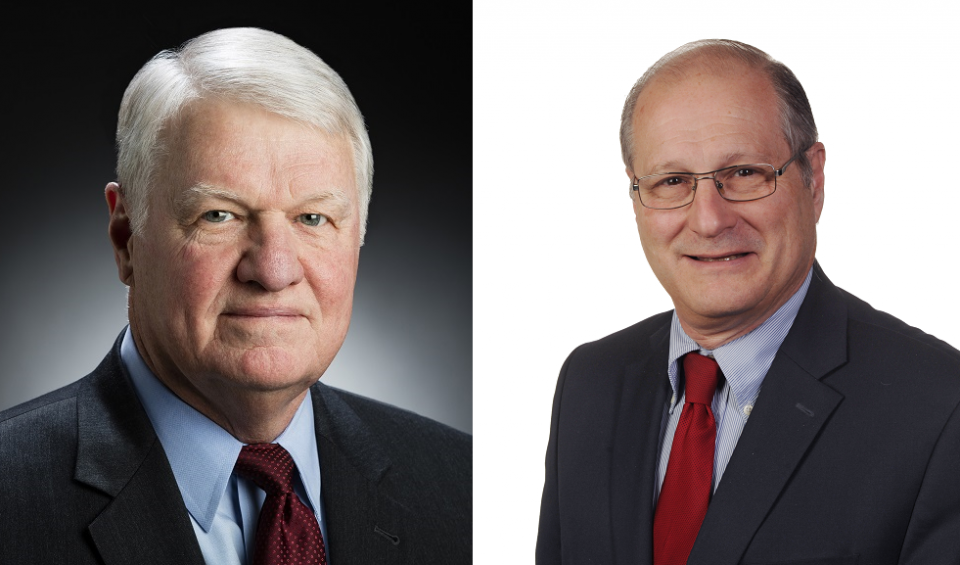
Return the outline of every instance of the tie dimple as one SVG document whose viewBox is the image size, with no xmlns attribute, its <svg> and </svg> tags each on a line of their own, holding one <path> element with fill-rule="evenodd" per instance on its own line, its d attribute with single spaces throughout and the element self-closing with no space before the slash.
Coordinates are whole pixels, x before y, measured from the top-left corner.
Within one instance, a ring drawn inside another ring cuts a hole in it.
<svg viewBox="0 0 960 565">
<path fill-rule="evenodd" d="M 326 565 L 326 554 L 323 538 L 314 514 L 299 498 L 293 490 L 293 478 L 296 467 L 289 453 L 279 444 L 252 444 L 242 448 L 235 467 L 236 474 L 252 481 L 268 494 L 261 509 L 254 546 L 253 565 Z"/>
<path fill-rule="evenodd" d="M 683 362 L 685 378 L 685 384 L 686 402 L 702 404 L 710 407 L 717 387 L 720 372 L 717 362 L 712 358 L 695 353 L 690 353 L 684 356 Z"/>
</svg>

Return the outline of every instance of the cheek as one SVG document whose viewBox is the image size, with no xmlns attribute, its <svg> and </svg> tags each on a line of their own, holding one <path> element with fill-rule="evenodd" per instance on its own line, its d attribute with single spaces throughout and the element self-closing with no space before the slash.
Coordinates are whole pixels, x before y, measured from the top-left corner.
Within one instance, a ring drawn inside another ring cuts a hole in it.
<svg viewBox="0 0 960 565">
<path fill-rule="evenodd" d="M 780 254 L 785 255 L 793 253 L 805 252 L 804 246 L 811 235 L 811 231 L 815 230 L 813 217 L 812 202 L 794 198 L 784 200 L 784 205 L 767 211 L 758 221 L 763 226 L 756 228 L 768 238 L 775 238 L 782 250 Z"/>
<path fill-rule="evenodd" d="M 669 252 L 670 244 L 682 230 L 682 224 L 672 211 L 651 211 L 647 209 L 638 210 L 637 222 L 642 245 L 646 255 L 651 261 L 655 260 L 655 256 Z"/>
<path fill-rule="evenodd" d="M 346 313 L 348 317 L 352 306 L 352 300 L 358 264 L 356 252 L 342 251 L 344 252 L 327 252 L 318 260 L 310 261 L 308 265 L 304 266 L 314 294 L 325 316 Z"/>
<path fill-rule="evenodd" d="M 634 195 L 631 196 L 633 209 L 635 214 L 635 218 L 637 222 L 639 227 L 642 215 L 645 209 L 640 203 L 638 198 Z"/>
<path fill-rule="evenodd" d="M 181 304 L 187 317 L 191 319 L 204 319 L 219 313 L 224 290 L 234 278 L 238 259 L 234 251 L 227 249 L 187 245 L 178 250 L 171 260 L 176 269 L 168 278 L 174 298 Z"/>
</svg>

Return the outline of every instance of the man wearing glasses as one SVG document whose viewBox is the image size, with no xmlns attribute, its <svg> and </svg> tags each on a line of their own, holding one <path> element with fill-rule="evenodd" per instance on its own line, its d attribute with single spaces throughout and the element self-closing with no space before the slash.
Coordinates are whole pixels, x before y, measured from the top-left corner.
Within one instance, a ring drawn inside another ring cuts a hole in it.
<svg viewBox="0 0 960 565">
<path fill-rule="evenodd" d="M 620 126 L 622 151 L 644 254 L 676 308 L 573 351 L 562 368 L 554 401 L 537 547 L 537 563 L 655 563 L 958 563 L 960 549 L 960 351 L 878 310 L 833 285 L 815 260 L 816 226 L 824 202 L 824 150 L 803 88 L 789 69 L 754 47 L 725 39 L 690 43 L 664 56 L 643 75 L 627 97 Z"/>
</svg>

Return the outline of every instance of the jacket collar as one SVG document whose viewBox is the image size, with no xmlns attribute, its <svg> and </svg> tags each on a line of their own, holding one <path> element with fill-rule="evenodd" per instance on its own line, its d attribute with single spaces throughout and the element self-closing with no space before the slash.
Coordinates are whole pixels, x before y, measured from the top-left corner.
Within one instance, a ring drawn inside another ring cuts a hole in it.
<svg viewBox="0 0 960 565">
<path fill-rule="evenodd" d="M 130 563 L 154 564 L 175 562 L 202 565 L 203 560 L 193 529 L 165 454 L 120 362 L 120 338 L 104 360 L 82 384 L 78 393 L 78 443 L 75 479 L 110 496 L 111 500 L 89 527 L 90 536 L 106 565 Z"/>
<path fill-rule="evenodd" d="M 663 325 L 651 334 L 648 344 L 649 355 L 644 359 L 627 365 L 621 393 L 622 407 L 618 412 L 617 433 L 610 466 L 612 470 L 609 507 L 615 520 L 611 520 L 613 554 L 609 562 L 628 562 L 639 555 L 638 565 L 652 564 L 653 498 L 664 406 L 668 404 L 671 392 L 666 369 L 669 353 L 671 316 L 663 316 Z"/>
</svg>

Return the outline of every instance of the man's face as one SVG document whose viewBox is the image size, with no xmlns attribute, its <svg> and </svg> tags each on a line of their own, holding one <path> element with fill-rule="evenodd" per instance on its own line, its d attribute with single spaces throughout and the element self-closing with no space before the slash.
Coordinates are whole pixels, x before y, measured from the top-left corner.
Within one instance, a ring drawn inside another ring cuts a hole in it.
<svg viewBox="0 0 960 565">
<path fill-rule="evenodd" d="M 823 201 L 823 145 L 818 143 L 807 153 L 814 167 L 814 183 L 805 188 L 798 165 L 794 162 L 778 180 L 775 194 L 753 202 L 729 202 L 722 199 L 711 179 L 700 180 L 693 204 L 675 210 L 654 210 L 643 207 L 634 194 L 633 202 L 643 249 L 653 271 L 671 297 L 685 329 L 726 332 L 730 340 L 761 324 L 800 287 L 813 261 L 816 244 L 816 227 Z M 658 77 L 639 96 L 633 121 L 635 151 L 630 178 L 661 172 L 705 172 L 736 164 L 767 163 L 779 168 L 792 157 L 781 130 L 775 94 L 769 80 L 759 72 L 741 67 L 727 73 L 696 64 L 686 69 L 683 78 Z"/>
<path fill-rule="evenodd" d="M 302 391 L 325 371 L 343 342 L 349 324 L 359 251 L 359 214 L 351 146 L 343 139 L 323 134 L 301 124 L 250 105 L 207 101 L 191 105 L 165 138 L 168 154 L 160 163 L 162 171 L 149 198 L 149 210 L 143 234 L 130 239 L 130 319 L 138 345 L 151 367 L 172 388 L 208 399 L 226 389 L 265 391 L 286 389 Z"/>
</svg>

